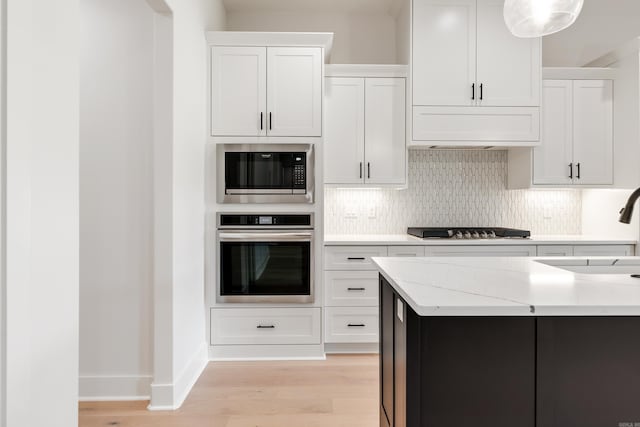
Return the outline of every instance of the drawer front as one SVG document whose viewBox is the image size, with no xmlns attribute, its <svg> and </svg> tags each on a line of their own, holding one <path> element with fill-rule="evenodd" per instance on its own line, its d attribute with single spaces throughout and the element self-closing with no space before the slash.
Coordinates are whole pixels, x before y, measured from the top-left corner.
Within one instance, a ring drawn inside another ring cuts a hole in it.
<svg viewBox="0 0 640 427">
<path fill-rule="evenodd" d="M 211 344 L 319 344 L 321 336 L 321 308 L 274 308 L 256 309 L 252 308 L 246 309 L 211 309 Z"/>
<path fill-rule="evenodd" d="M 378 307 L 325 307 L 326 327 L 325 342 L 330 343 L 374 343 L 378 342 Z"/>
<path fill-rule="evenodd" d="M 388 256 L 393 257 L 421 257 L 425 256 L 425 246 L 388 246 Z"/>
<path fill-rule="evenodd" d="M 573 256 L 573 246 L 563 245 L 538 245 L 537 248 L 537 256 L 547 257 L 553 257 L 560 256 L 558 257 L 567 256 Z"/>
<path fill-rule="evenodd" d="M 383 256 L 387 256 L 387 246 L 329 246 L 325 248 L 325 270 L 377 270 L 371 259 L 372 257 Z"/>
<path fill-rule="evenodd" d="M 539 140 L 540 129 L 539 116 L 539 108 L 535 107 L 433 107 L 413 106 L 413 141 L 463 141 L 482 142 L 503 141 L 507 142 L 520 141 L 534 142 Z"/>
<path fill-rule="evenodd" d="M 511 246 L 435 246 L 426 248 L 426 256 L 437 256 L 460 257 L 470 256 L 483 257 L 497 257 L 536 256 L 536 246 L 528 246 L 515 245 Z"/>
<path fill-rule="evenodd" d="M 379 292 L 378 271 L 325 271 L 325 302 L 327 306 L 378 306 Z"/>
<path fill-rule="evenodd" d="M 575 245 L 573 251 L 574 256 L 633 256 L 635 251 L 633 245 Z"/>
</svg>

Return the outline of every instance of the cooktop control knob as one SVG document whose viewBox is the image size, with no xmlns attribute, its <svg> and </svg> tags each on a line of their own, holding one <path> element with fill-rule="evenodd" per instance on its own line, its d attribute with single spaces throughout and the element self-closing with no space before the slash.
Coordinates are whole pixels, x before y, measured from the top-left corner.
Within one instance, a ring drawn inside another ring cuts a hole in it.
<svg viewBox="0 0 640 427">
<path fill-rule="evenodd" d="M 461 231 L 457 231 L 454 236 L 454 238 L 459 239 L 465 238 L 464 237 Z"/>
<path fill-rule="evenodd" d="M 488 233 L 489 238 L 495 238 L 497 237 L 495 231 L 494 232 L 493 230 Z"/>
<path fill-rule="evenodd" d="M 471 237 L 474 239 L 479 239 L 480 237 L 480 236 L 479 232 L 474 230 L 473 232 L 472 230 Z"/>
<path fill-rule="evenodd" d="M 485 239 L 487 239 L 489 237 L 486 231 L 481 231 L 480 234 L 480 238 Z"/>
<path fill-rule="evenodd" d="M 465 239 L 471 239 L 471 237 L 472 237 L 470 232 L 469 231 L 465 231 L 464 236 Z"/>
</svg>

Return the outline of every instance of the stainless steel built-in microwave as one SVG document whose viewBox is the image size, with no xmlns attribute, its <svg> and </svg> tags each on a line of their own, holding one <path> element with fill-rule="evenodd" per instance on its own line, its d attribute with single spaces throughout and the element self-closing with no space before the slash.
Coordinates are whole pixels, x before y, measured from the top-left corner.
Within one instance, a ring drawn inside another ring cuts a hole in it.
<svg viewBox="0 0 640 427">
<path fill-rule="evenodd" d="M 218 203 L 313 203 L 314 171 L 313 144 L 220 144 L 217 148 L 217 159 Z"/>
</svg>

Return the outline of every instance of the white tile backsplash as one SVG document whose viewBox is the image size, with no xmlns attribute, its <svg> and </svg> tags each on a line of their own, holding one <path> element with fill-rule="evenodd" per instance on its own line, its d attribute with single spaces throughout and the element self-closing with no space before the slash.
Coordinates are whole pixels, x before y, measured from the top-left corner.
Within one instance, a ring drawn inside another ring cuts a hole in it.
<svg viewBox="0 0 640 427">
<path fill-rule="evenodd" d="M 403 234 L 409 226 L 497 226 L 530 229 L 533 234 L 581 234 L 581 190 L 506 190 L 507 151 L 425 150 L 410 150 L 409 154 L 408 189 L 353 189 L 325 188 L 325 234 Z"/>
</svg>

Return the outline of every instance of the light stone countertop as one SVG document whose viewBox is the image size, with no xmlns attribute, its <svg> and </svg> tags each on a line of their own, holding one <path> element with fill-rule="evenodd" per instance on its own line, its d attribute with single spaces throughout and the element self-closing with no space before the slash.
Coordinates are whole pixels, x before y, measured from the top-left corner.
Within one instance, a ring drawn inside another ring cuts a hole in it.
<svg viewBox="0 0 640 427">
<path fill-rule="evenodd" d="M 391 246 L 398 245 L 417 246 L 476 245 L 480 246 L 499 245 L 633 245 L 638 244 L 637 240 L 614 238 L 603 236 L 573 235 L 535 235 L 527 239 L 515 238 L 477 239 L 423 239 L 406 234 L 394 235 L 370 234 L 366 235 L 324 235 L 324 246 L 347 246 L 376 245 Z"/>
<path fill-rule="evenodd" d="M 590 316 L 640 315 L 640 279 L 633 278 L 628 274 L 594 274 L 576 273 L 536 261 L 543 260 L 561 263 L 565 265 L 587 263 L 586 259 L 606 261 L 605 257 L 536 258 L 496 257 L 475 258 L 471 257 L 429 258 L 374 257 L 373 261 L 387 280 L 419 316 Z M 622 257 L 621 262 L 640 266 L 640 257 Z"/>
</svg>

